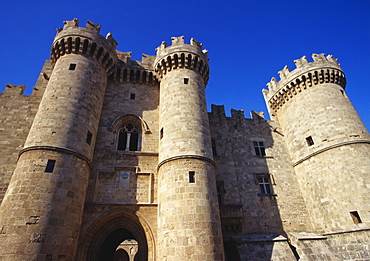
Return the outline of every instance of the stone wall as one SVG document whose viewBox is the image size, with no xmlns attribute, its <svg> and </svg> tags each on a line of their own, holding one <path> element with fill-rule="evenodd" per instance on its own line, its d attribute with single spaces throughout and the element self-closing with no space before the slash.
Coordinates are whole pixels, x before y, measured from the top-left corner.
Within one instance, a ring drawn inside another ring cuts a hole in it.
<svg viewBox="0 0 370 261">
<path fill-rule="evenodd" d="M 254 233 L 278 233 L 283 234 L 289 231 L 298 231 L 311 229 L 310 221 L 302 194 L 285 146 L 284 136 L 276 123 L 265 119 L 252 111 L 252 119 L 245 119 L 243 111 L 232 111 L 232 117 L 226 117 L 223 107 L 212 105 L 212 111 L 209 115 L 211 128 L 211 133 L 217 155 L 215 156 L 217 181 L 223 184 L 221 196 L 221 213 L 224 237 Z M 225 223 L 234 216 L 222 211 L 222 209 L 226 210 L 239 205 L 240 211 L 236 219 L 239 220 L 240 227 L 236 228 L 225 227 Z M 258 180 L 259 175 L 267 176 L 270 181 L 271 192 L 265 194 L 260 191 Z M 262 141 L 265 149 L 265 156 L 256 155 L 252 141 Z"/>
<path fill-rule="evenodd" d="M 48 81 L 48 75 L 50 75 L 51 69 L 51 61 L 47 60 L 43 67 L 37 82 L 33 90 L 32 95 L 22 95 L 26 86 L 22 85 L 16 86 L 9 84 L 3 93 L 0 93 L 0 108 L 1 112 L 0 117 L 0 131 L 1 135 L 0 148 L 0 202 L 2 201 L 18 159 L 18 154 L 23 147 L 32 123 L 39 106 L 40 100 L 41 99 Z"/>
</svg>

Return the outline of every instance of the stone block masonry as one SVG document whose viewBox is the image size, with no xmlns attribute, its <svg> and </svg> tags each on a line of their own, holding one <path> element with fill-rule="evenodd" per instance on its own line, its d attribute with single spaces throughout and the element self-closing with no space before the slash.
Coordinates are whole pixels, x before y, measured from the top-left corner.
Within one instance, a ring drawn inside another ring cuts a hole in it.
<svg viewBox="0 0 370 261">
<path fill-rule="evenodd" d="M 8 84 L 0 100 L 0 260 L 26 260 L 115 260 L 122 257 L 143 261 L 213 260 L 369 260 L 370 207 L 370 137 L 345 92 L 346 78 L 337 60 L 332 55 L 314 54 L 310 63 L 305 56 L 295 61 L 297 69 L 291 70 L 286 66 L 279 72 L 280 80 L 272 79 L 263 91 L 271 120 L 266 120 L 262 112 L 251 112 L 251 118 L 245 118 L 243 110 L 232 110 L 230 117 L 226 116 L 223 105 L 212 105 L 212 112 L 207 112 L 205 89 L 209 79 L 208 55 L 202 44 L 193 39 L 187 45 L 183 36 L 172 37 L 170 45 L 162 41 L 154 55 L 142 54 L 142 61 L 133 61 L 131 52 L 118 51 L 112 34 L 100 35 L 100 26 L 89 21 L 81 28 L 76 18 L 60 27 L 52 45 L 50 59 L 46 61 L 30 96 L 23 95 L 25 86 Z"/>
</svg>

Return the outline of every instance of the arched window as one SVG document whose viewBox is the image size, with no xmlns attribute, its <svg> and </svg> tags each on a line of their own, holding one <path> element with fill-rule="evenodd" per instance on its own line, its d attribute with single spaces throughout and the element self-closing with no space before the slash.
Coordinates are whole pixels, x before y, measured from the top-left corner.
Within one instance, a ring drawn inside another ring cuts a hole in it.
<svg viewBox="0 0 370 261">
<path fill-rule="evenodd" d="M 112 123 L 110 129 L 115 136 L 115 149 L 123 151 L 141 151 L 142 146 L 141 146 L 143 134 L 151 134 L 151 132 L 148 125 L 142 118 L 137 116 L 133 114 L 126 114 L 116 118 Z"/>
<path fill-rule="evenodd" d="M 117 148 L 118 150 L 131 151 L 137 151 L 139 150 L 138 146 L 139 140 L 139 129 L 137 125 L 136 127 L 136 124 L 132 122 L 128 122 L 124 124 L 123 124 L 118 133 L 118 139 Z"/>
</svg>

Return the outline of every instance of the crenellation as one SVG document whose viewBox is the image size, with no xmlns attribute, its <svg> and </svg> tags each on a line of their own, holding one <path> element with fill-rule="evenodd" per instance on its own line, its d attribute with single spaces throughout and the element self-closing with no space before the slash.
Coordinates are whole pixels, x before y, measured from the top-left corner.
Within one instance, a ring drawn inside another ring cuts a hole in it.
<svg viewBox="0 0 370 261">
<path fill-rule="evenodd" d="M 370 227 L 369 202 L 370 136 L 344 91 L 346 79 L 337 59 L 330 55 L 314 54 L 310 63 L 305 56 L 294 61 L 296 68 L 292 71 L 286 66 L 279 72 L 280 80 L 273 77 L 262 91 L 272 120 L 266 120 L 263 112 L 250 111 L 250 118 L 246 118 L 244 110 L 231 109 L 231 116 L 226 116 L 224 105 L 211 105 L 211 112 L 207 112 L 205 88 L 209 77 L 208 52 L 193 38 L 185 45 L 184 36 L 171 38 L 171 47 L 164 42 L 156 49 L 156 56 L 142 54 L 141 61 L 132 60 L 132 53 L 116 51 L 117 43 L 109 32 L 105 38 L 99 34 L 101 26 L 88 21 L 85 27 L 79 27 L 77 19 L 64 22 L 64 29 L 59 29 L 52 45 L 51 60 L 46 60 L 31 95 L 23 95 L 25 86 L 8 84 L 0 98 L 0 257 L 5 260 L 117 260 L 128 254 L 134 260 L 299 260 L 368 260 Z"/>
<path fill-rule="evenodd" d="M 294 60 L 294 62 L 296 66 L 296 68 L 302 68 L 306 66 L 307 66 L 308 62 L 306 56 L 301 57 L 300 59 Z"/>
<path fill-rule="evenodd" d="M 86 27 L 86 29 L 96 30 L 98 34 L 99 32 L 100 34 L 101 25 L 97 24 L 94 23 L 89 20 L 87 20 Z M 108 33 L 106 39 L 109 39 L 107 38 L 112 36 L 110 35 L 112 34 Z M 79 24 L 75 25 L 78 26 L 78 25 Z"/>
<path fill-rule="evenodd" d="M 79 23 L 79 20 L 76 18 L 75 18 L 72 20 L 63 21 L 64 25 L 63 30 L 65 30 L 71 27 L 78 27 Z"/>
<path fill-rule="evenodd" d="M 314 62 L 321 63 L 326 63 L 328 61 L 325 56 L 325 53 L 322 53 L 318 54 L 312 54 L 312 59 L 313 57 Z"/>
<path fill-rule="evenodd" d="M 289 74 L 290 72 L 290 70 L 287 65 L 282 69 L 282 70 L 278 72 L 279 76 L 281 80 L 285 80 Z"/>
<path fill-rule="evenodd" d="M 9 83 L 5 85 L 7 86 L 6 87 L 4 91 L 4 94 L 9 95 L 22 95 L 26 87 L 25 85 L 14 85 Z"/>
<path fill-rule="evenodd" d="M 181 36 L 177 37 L 171 37 L 172 44 L 173 46 L 177 45 L 181 45 L 184 44 L 184 36 Z"/>
<path fill-rule="evenodd" d="M 291 98 L 295 95 L 312 86 L 324 83 L 336 83 L 344 89 L 346 84 L 345 76 L 335 58 L 328 56 L 325 58 L 324 54 L 313 54 L 312 57 L 315 57 L 313 62 L 308 63 L 305 56 L 295 61 L 297 68 L 291 72 L 286 65 L 283 70 L 278 72 L 281 80 L 277 82 L 275 77 L 272 78 L 270 82 L 265 85 L 268 86 L 268 90 L 263 89 L 263 94 L 267 103 L 269 104 L 268 109 L 275 113 Z"/>
</svg>

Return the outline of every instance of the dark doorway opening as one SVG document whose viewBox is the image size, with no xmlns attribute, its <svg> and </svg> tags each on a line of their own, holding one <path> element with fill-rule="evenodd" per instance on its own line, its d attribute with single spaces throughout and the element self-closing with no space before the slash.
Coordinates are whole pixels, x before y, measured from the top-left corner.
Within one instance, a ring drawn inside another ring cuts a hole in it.
<svg viewBox="0 0 370 261">
<path fill-rule="evenodd" d="M 121 243 L 127 239 L 132 239 L 136 240 L 134 236 L 133 236 L 131 232 L 123 228 L 118 228 L 112 232 L 106 237 L 101 246 L 99 252 L 99 261 L 113 261 L 113 258 L 117 248 Z"/>
</svg>

